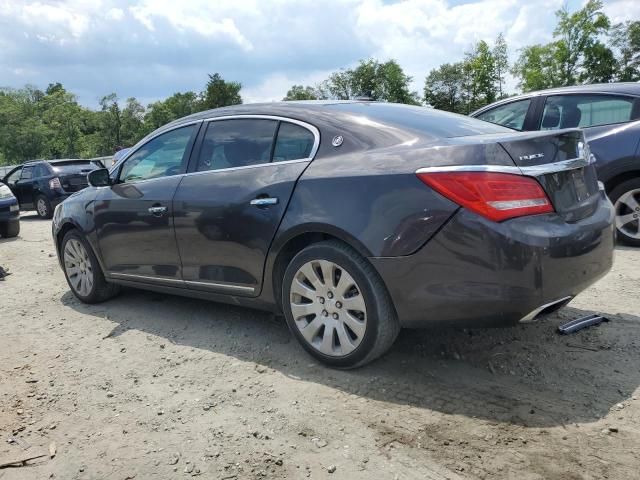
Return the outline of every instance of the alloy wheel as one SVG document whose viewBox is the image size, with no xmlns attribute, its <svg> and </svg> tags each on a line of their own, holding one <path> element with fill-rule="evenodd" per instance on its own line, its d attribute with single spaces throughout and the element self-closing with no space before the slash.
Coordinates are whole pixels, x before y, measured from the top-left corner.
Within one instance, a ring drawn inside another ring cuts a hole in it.
<svg viewBox="0 0 640 480">
<path fill-rule="evenodd" d="M 40 197 L 37 201 L 36 206 L 38 214 L 42 217 L 46 217 L 47 213 L 47 206 L 44 199 Z"/>
<path fill-rule="evenodd" d="M 93 270 L 91 264 L 88 253 L 86 249 L 79 240 L 72 238 L 65 245 L 63 257 L 65 270 L 70 283 L 73 289 L 81 296 L 88 296 L 93 288 L 94 278 Z"/>
<path fill-rule="evenodd" d="M 628 237 L 640 240 L 640 189 L 633 189 L 621 195 L 615 203 L 616 226 L 619 231 Z"/>
<path fill-rule="evenodd" d="M 306 341 L 322 354 L 337 357 L 347 355 L 354 351 L 363 340 L 367 324 L 367 310 L 362 291 L 354 279 L 342 266 L 327 260 L 313 260 L 302 265 L 293 277 L 290 293 L 290 309 L 296 326 Z"/>
</svg>

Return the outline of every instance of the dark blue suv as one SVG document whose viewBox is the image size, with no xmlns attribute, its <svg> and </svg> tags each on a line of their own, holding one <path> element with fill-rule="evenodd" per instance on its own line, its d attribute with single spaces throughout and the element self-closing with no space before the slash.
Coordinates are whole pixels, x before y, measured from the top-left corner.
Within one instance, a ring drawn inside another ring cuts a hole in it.
<svg viewBox="0 0 640 480">
<path fill-rule="evenodd" d="M 62 160 L 38 160 L 26 162 L 10 171 L 2 180 L 11 190 L 17 199 L 22 210 L 35 209 L 40 217 L 47 219 L 52 217 L 55 207 L 71 194 L 87 187 L 87 174 L 95 169 L 103 168 L 102 162 L 94 160 L 66 159 Z"/>
<path fill-rule="evenodd" d="M 471 116 L 520 131 L 551 130 L 581 127 L 595 157 L 598 177 L 615 207 L 618 239 L 628 244 L 640 247 L 640 83 L 612 83 L 564 87 L 534 92 L 504 99 L 475 111 Z"/>
</svg>

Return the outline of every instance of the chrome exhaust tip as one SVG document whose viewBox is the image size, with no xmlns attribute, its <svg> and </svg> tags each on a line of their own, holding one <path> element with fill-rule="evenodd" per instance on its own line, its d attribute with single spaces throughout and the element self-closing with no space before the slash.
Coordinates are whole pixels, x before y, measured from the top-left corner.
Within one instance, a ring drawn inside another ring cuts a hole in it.
<svg viewBox="0 0 640 480">
<path fill-rule="evenodd" d="M 542 305 L 538 307 L 519 320 L 519 323 L 529 323 L 535 321 L 539 316 L 544 314 L 551 313 L 556 310 L 562 307 L 571 301 L 573 297 L 571 296 L 567 296 L 562 298 Z"/>
</svg>

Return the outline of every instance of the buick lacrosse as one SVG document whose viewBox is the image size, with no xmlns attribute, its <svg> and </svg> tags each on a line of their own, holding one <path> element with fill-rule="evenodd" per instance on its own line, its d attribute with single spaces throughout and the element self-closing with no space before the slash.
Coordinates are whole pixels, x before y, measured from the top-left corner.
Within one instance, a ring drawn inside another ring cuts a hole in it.
<svg viewBox="0 0 640 480">
<path fill-rule="evenodd" d="M 53 235 L 60 263 L 72 291 L 82 302 L 93 303 L 111 299 L 122 285 L 264 309 L 284 314 L 291 331 L 309 353 L 330 366 L 344 368 L 360 366 L 382 355 L 393 343 L 401 327 L 436 325 L 496 326 L 530 321 L 563 305 L 611 269 L 614 243 L 613 209 L 596 177 L 592 155 L 580 129 L 522 133 L 472 118 L 421 107 L 372 102 L 276 102 L 229 107 L 195 114 L 164 126 L 140 141 L 113 168 L 92 171 L 88 176 L 90 186 L 68 198 L 54 210 Z"/>
</svg>

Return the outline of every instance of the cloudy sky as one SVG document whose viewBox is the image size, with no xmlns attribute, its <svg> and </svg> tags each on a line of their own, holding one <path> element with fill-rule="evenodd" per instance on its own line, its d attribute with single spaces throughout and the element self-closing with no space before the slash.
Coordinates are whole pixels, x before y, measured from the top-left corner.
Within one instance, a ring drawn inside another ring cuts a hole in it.
<svg viewBox="0 0 640 480">
<path fill-rule="evenodd" d="M 237 0 L 41 0 L 0 0 L 0 86 L 19 87 L 29 83 L 43 88 L 50 82 L 60 82 L 77 95 L 83 104 L 95 108 L 99 97 L 114 91 L 122 98 L 134 96 L 146 103 L 178 91 L 201 90 L 209 73 L 218 72 L 226 79 L 242 81 L 244 102 L 280 100 L 292 84 L 315 84 L 337 69 L 354 65 L 360 58 L 396 59 L 414 79 L 414 89 L 421 91 L 424 78 L 430 69 L 443 63 L 459 60 L 474 42 L 480 39 L 493 40 L 500 31 L 505 34 L 512 56 L 524 45 L 549 41 L 555 24 L 554 13 L 565 0 Z M 640 0 L 605 0 L 605 10 L 614 22 L 640 18 Z M 569 8 L 580 8 L 584 0 L 568 0 Z"/>
</svg>

